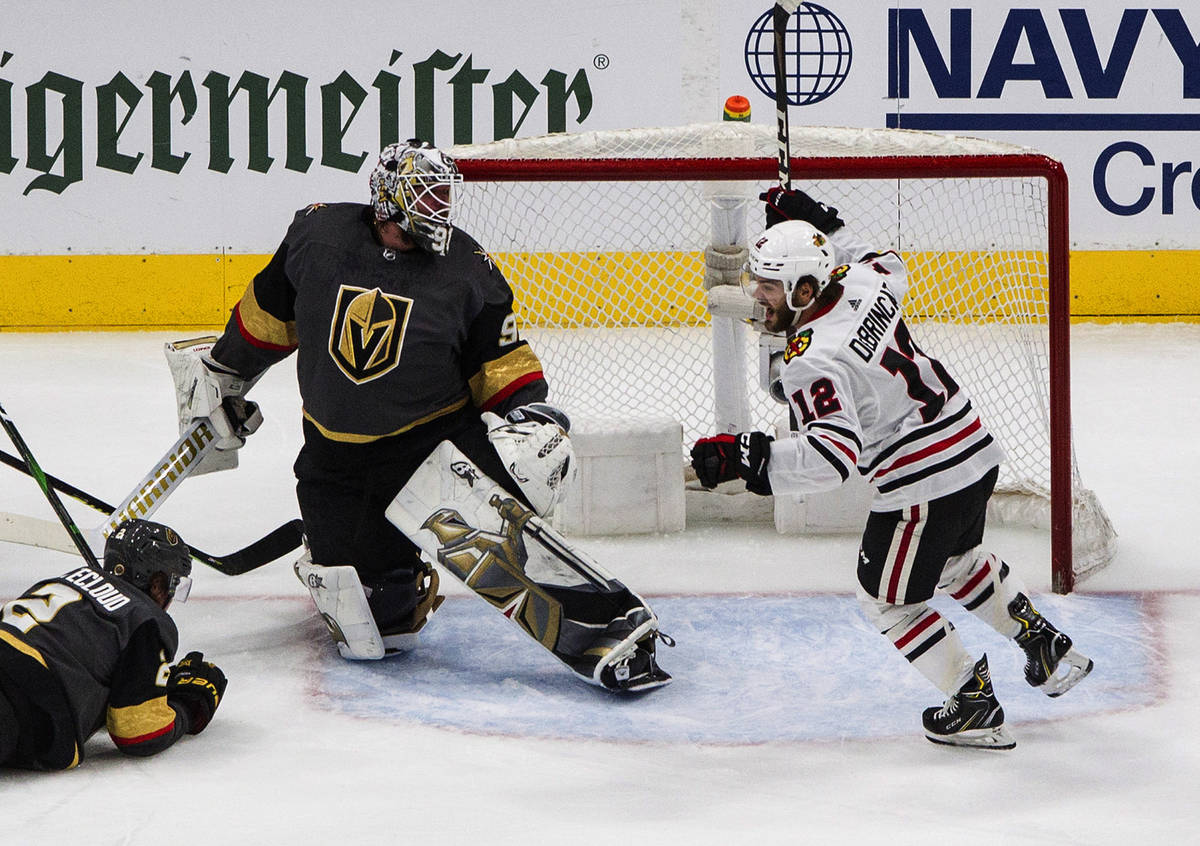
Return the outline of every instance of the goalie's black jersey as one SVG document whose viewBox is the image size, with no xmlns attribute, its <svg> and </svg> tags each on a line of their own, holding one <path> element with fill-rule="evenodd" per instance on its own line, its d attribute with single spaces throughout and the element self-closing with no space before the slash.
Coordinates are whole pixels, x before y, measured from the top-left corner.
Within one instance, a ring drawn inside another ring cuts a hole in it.
<svg viewBox="0 0 1200 846">
<path fill-rule="evenodd" d="M 175 622 L 147 595 L 121 580 L 84 565 L 62 576 L 37 583 L 21 597 L 4 604 L 0 618 L 0 688 L 13 705 L 22 726 L 21 746 L 11 764 L 42 769 L 64 769 L 82 762 L 84 742 L 107 723 L 109 734 L 122 752 L 138 755 L 151 754 L 170 746 L 185 729 L 166 699 L 166 679 L 179 640 Z"/>
<path fill-rule="evenodd" d="M 547 391 L 539 359 L 518 335 L 510 286 L 489 255 L 466 233 L 455 228 L 445 257 L 417 249 L 402 251 L 385 250 L 374 237 L 371 207 L 360 203 L 316 204 L 298 212 L 270 263 L 252 280 L 211 353 L 215 360 L 251 378 L 298 349 L 297 373 L 305 416 L 327 440 L 361 444 L 403 432 L 473 404 L 480 409 L 502 413 L 518 404 L 544 399 Z"/>
</svg>

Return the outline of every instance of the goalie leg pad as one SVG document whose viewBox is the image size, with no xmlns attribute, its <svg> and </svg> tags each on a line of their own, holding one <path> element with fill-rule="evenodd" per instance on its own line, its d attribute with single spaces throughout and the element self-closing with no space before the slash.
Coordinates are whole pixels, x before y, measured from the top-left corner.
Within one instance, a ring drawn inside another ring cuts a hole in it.
<svg viewBox="0 0 1200 846">
<path fill-rule="evenodd" d="M 312 563 L 310 552 L 306 551 L 294 564 L 295 572 L 300 581 L 309 589 L 317 608 L 328 628 L 342 657 L 351 660 L 371 660 L 383 658 L 385 654 L 385 645 L 373 616 L 357 572 L 353 566 L 323 566 Z"/>
<path fill-rule="evenodd" d="M 658 620 L 643 600 L 577 550 L 535 514 L 486 475 L 449 441 L 440 443 L 386 509 L 386 517 L 426 554 L 504 615 L 589 683 L 620 691 L 643 690 L 666 683 L 671 677 L 657 667 L 654 651 L 655 638 L 667 640 L 658 634 Z"/>
</svg>

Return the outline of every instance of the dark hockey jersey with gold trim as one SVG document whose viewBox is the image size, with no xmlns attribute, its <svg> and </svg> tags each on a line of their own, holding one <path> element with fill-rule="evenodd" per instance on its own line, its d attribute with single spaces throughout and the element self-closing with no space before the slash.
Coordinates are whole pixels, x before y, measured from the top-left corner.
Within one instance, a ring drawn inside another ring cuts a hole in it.
<svg viewBox="0 0 1200 846">
<path fill-rule="evenodd" d="M 150 597 L 128 584 L 83 565 L 63 576 L 38 582 L 21 597 L 5 604 L 0 615 L 0 686 L 21 719 L 23 736 L 16 765 L 50 770 L 65 769 L 82 762 L 84 742 L 105 724 L 120 751 L 136 755 L 149 755 L 168 747 L 187 730 L 186 720 L 167 703 L 166 686 L 169 664 L 177 650 L 178 632 L 173 620 Z"/>
<path fill-rule="evenodd" d="M 297 375 L 306 418 L 329 440 L 359 443 L 397 434 L 473 403 L 478 409 L 502 412 L 518 404 L 545 399 L 547 390 L 540 361 L 517 333 L 511 288 L 486 252 L 466 233 L 455 229 L 447 256 L 438 256 L 419 249 L 403 252 L 386 250 L 374 239 L 369 205 L 344 203 L 314 205 L 299 211 L 271 261 L 251 282 L 212 352 L 213 359 L 250 379 L 298 348 Z"/>
</svg>

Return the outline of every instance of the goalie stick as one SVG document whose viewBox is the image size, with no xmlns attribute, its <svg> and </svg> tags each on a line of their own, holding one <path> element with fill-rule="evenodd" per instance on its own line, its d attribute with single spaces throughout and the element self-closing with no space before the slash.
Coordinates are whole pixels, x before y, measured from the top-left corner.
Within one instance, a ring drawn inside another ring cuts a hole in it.
<svg viewBox="0 0 1200 846">
<path fill-rule="evenodd" d="M 178 468 L 180 461 L 189 457 L 189 450 L 180 445 L 195 445 L 200 427 L 198 423 L 176 445 L 146 478 L 124 502 L 121 508 L 115 507 L 96 496 L 53 476 L 42 474 L 49 486 L 104 514 L 124 513 L 128 516 L 148 517 L 187 474 L 178 472 L 173 482 L 164 488 L 148 483 L 153 480 L 170 481 L 164 475 L 164 467 Z M 300 546 L 303 535 L 302 520 L 293 519 L 247 546 L 227 555 L 217 556 L 190 546 L 192 557 L 226 575 L 239 575 L 266 565 Z M 0 539 L 22 542 L 67 552 L 78 548 L 68 544 L 52 522 L 11 514 L 0 514 Z M 0 450 L 0 462 L 36 478 L 34 472 L 26 461 Z M 184 467 L 194 466 L 211 440 L 198 436 L 203 446 Z M 105 525 L 102 530 L 119 523 L 119 519 Z"/>
</svg>

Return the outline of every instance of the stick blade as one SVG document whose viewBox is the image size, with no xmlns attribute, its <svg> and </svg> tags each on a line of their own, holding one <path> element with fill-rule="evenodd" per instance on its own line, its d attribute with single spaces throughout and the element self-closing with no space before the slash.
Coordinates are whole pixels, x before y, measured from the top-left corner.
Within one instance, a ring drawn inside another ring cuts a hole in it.
<svg viewBox="0 0 1200 846">
<path fill-rule="evenodd" d="M 282 525 L 249 546 L 225 556 L 206 556 L 193 548 L 193 555 L 226 575 L 239 575 L 261 567 L 274 561 L 299 547 L 303 541 L 303 522 L 298 517 Z"/>
</svg>

